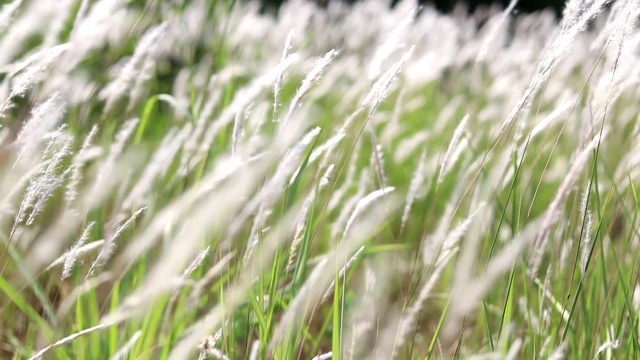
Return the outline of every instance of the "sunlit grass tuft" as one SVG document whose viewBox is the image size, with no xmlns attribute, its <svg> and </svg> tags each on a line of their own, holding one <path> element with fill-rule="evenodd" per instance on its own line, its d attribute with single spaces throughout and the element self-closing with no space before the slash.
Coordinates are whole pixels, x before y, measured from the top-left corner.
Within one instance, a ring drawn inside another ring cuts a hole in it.
<svg viewBox="0 0 640 360">
<path fill-rule="evenodd" d="M 405 1 L 391 9 L 382 1 L 368 0 L 352 5 L 333 3 L 324 9 L 306 1 L 289 1 L 274 15 L 245 2 L 111 0 L 50 2 L 49 0 L 11 1 L 0 12 L 0 357 L 75 359 L 271 359 L 638 358 L 639 352 L 638 226 L 640 199 L 636 191 L 640 173 L 638 86 L 638 1 L 570 1 L 559 23 L 550 13 L 513 15 L 514 3 L 503 12 L 443 15 Z"/>
</svg>

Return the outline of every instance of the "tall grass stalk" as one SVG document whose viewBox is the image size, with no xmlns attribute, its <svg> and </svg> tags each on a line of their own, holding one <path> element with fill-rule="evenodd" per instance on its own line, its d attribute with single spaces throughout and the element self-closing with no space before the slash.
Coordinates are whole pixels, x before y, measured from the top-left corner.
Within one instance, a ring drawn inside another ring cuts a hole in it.
<svg viewBox="0 0 640 360">
<path fill-rule="evenodd" d="M 391 9 L 382 0 L 366 0 L 350 5 L 332 2 L 325 7 L 306 0 L 289 1 L 272 13 L 251 2 L 120 0 L 79 1 L 13 0 L 0 7 L 0 358 L 275 359 L 640 358 L 638 291 L 639 150 L 640 123 L 637 96 L 640 87 L 638 1 L 569 0 L 561 19 L 548 12 L 521 14 L 514 0 L 506 8 L 446 14 L 404 0 Z"/>
</svg>

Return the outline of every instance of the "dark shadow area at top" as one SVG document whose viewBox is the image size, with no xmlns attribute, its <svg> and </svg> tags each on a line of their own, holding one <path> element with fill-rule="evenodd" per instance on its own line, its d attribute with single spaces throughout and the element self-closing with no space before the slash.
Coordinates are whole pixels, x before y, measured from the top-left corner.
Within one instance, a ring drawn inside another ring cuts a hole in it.
<svg viewBox="0 0 640 360">
<path fill-rule="evenodd" d="M 458 5 L 462 5 L 467 9 L 470 14 L 482 7 L 497 6 L 503 9 L 509 5 L 510 0 L 416 0 L 419 5 L 435 7 L 439 11 L 443 13 L 451 13 Z M 565 0 L 519 0 L 514 11 L 514 15 L 539 11 L 547 9 L 553 11 L 559 19 L 564 8 Z M 263 9 L 269 12 L 276 11 L 285 0 L 261 0 L 263 5 Z M 354 3 L 360 0 L 314 0 L 319 5 L 326 5 L 328 1 L 342 1 L 348 3 Z M 390 9 L 400 0 L 389 0 Z"/>
</svg>

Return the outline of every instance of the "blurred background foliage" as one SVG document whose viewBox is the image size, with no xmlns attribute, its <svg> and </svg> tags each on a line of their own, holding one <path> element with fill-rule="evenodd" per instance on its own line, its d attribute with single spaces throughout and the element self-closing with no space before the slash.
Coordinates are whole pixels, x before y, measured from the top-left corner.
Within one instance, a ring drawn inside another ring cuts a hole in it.
<svg viewBox="0 0 640 360">
<path fill-rule="evenodd" d="M 493 6 L 504 8 L 508 7 L 510 0 L 417 0 L 420 5 L 434 7 L 441 11 L 446 13 L 451 12 L 458 8 L 472 13 Z M 553 11 L 559 19 L 565 4 L 565 0 L 518 0 L 513 14 L 528 13 L 545 10 Z M 281 4 L 286 0 L 261 0 L 266 11 L 276 11 Z M 341 1 L 349 3 L 354 3 L 359 0 L 316 0 L 317 3 L 325 5 L 330 1 Z M 394 6 L 400 1 L 396 0 L 389 1 L 390 7 Z"/>
</svg>

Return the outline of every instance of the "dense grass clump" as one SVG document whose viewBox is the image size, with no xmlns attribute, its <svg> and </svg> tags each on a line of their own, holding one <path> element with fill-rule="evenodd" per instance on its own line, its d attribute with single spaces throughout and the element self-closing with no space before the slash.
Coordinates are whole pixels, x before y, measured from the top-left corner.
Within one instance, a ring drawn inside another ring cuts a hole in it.
<svg viewBox="0 0 640 360">
<path fill-rule="evenodd" d="M 16 359 L 409 359 L 640 358 L 638 260 L 640 141 L 638 1 L 569 1 L 559 24 L 550 12 L 512 17 L 513 6 L 502 12 L 442 15 L 426 7 L 419 14 L 408 1 L 390 10 L 383 1 L 369 0 L 350 6 L 334 2 L 322 9 L 302 0 L 289 1 L 275 16 L 260 13 L 258 4 L 242 2 L 123 0 L 15 0 L 0 7 L 0 357 Z"/>
</svg>

